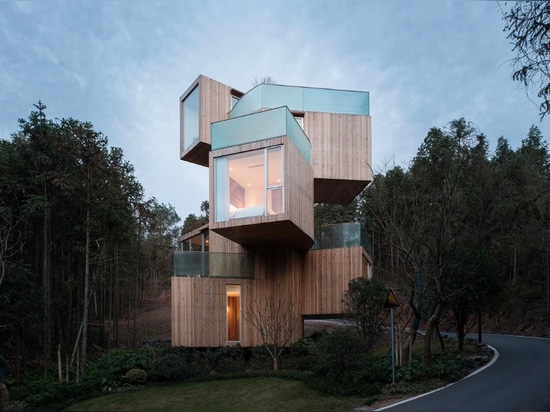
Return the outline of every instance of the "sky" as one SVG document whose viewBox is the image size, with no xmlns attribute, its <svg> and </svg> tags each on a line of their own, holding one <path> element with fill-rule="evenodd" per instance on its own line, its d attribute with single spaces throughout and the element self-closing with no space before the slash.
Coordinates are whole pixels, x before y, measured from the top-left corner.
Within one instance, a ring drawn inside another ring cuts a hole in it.
<svg viewBox="0 0 550 412">
<path fill-rule="evenodd" d="M 145 196 L 173 206 L 182 220 L 191 213 L 199 215 L 201 202 L 208 199 L 208 169 L 179 160 L 179 98 L 200 73 L 246 93 L 258 79 L 271 76 L 278 84 L 369 91 L 372 122 L 372 168 L 379 173 L 395 165 L 407 167 L 432 126 L 444 128 L 450 121 L 464 117 L 486 135 L 493 151 L 498 137 L 505 137 L 515 150 L 533 124 L 539 127 L 546 140 L 550 134 L 550 120 L 540 121 L 538 109 L 511 75 L 512 47 L 503 30 L 502 12 L 497 1 L 435 0 L 91 0 L 40 0 L 26 1 L 0 0 L 0 139 L 7 139 L 18 130 L 18 118 L 27 118 L 39 99 L 47 106 L 46 114 L 50 119 L 73 118 L 91 123 L 109 139 L 109 144 L 123 149 L 125 159 L 134 166 L 136 179 L 144 186 Z"/>
</svg>

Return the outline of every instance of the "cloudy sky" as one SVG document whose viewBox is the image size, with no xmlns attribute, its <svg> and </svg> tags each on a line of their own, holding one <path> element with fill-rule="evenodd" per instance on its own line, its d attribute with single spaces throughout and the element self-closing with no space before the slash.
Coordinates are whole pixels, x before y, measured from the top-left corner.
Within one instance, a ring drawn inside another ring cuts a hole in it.
<svg viewBox="0 0 550 412">
<path fill-rule="evenodd" d="M 26 1 L 0 0 L 0 138 L 8 139 L 18 128 L 17 118 L 26 118 L 39 99 L 46 105 L 48 118 L 73 118 L 90 123 L 109 138 L 110 146 L 122 147 L 126 159 L 135 166 L 135 175 L 145 188 L 146 196 L 174 206 L 182 219 L 191 213 L 200 214 L 200 201 L 208 199 L 208 178 L 206 169 L 179 161 L 179 97 L 200 73 L 245 92 L 252 87 L 255 79 L 269 76 L 280 84 L 370 91 L 373 138 L 373 168 L 378 171 L 394 164 L 406 166 L 432 126 L 442 127 L 460 116 L 476 124 L 494 146 L 500 136 L 507 138 L 513 148 L 517 148 L 533 123 L 539 127 L 546 138 L 550 137 L 549 121 L 539 122 L 538 109 L 512 79 L 509 61 L 513 56 L 497 1 L 393 0 L 158 0 L 42 0 Z"/>
</svg>

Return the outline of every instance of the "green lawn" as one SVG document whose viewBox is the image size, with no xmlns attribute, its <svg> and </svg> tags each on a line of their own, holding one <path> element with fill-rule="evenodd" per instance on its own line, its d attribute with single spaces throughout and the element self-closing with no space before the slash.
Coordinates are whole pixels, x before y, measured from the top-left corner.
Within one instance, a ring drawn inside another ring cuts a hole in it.
<svg viewBox="0 0 550 412">
<path fill-rule="evenodd" d="M 300 380 L 290 380 L 271 377 L 257 377 L 253 378 L 232 379 L 194 383 L 181 383 L 165 386 L 151 387 L 136 391 L 129 391 L 97 397 L 74 404 L 66 410 L 73 411 L 142 411 L 161 410 L 165 411 L 220 412 L 236 411 L 240 412 L 299 411 L 350 411 L 364 403 L 365 399 L 358 397 L 338 397 L 322 395 L 308 388 Z"/>
</svg>

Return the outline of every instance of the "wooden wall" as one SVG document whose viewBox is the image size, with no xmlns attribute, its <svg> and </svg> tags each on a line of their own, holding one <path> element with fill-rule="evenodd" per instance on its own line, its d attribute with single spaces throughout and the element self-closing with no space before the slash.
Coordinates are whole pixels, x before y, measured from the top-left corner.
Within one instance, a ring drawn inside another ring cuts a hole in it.
<svg viewBox="0 0 550 412">
<path fill-rule="evenodd" d="M 293 301 L 301 315 L 337 315 L 341 313 L 341 300 L 350 280 L 356 277 L 366 275 L 367 266 L 371 264 L 370 258 L 361 247 L 336 249 L 316 250 L 303 253 L 289 247 L 257 246 L 249 251 L 255 255 L 254 279 L 204 278 L 172 277 L 172 344 L 176 346 L 218 347 L 227 345 L 227 330 L 226 285 L 241 285 L 241 346 L 255 346 L 262 343 L 259 333 L 246 321 L 247 314 L 269 299 L 280 296 Z M 295 340 L 301 337 L 301 321 L 296 327 Z"/>
<path fill-rule="evenodd" d="M 322 203 L 340 203 L 345 204 L 353 200 L 372 179 L 371 128 L 371 116 L 311 112 L 306 112 L 304 118 L 304 130 L 312 143 L 312 162 L 315 184 L 314 201 Z"/>
<path fill-rule="evenodd" d="M 312 144 L 312 161 L 315 178 L 341 179 L 352 180 L 371 180 L 371 120 L 370 116 L 312 112 L 306 112 L 304 119 L 305 123 L 304 129 Z"/>
<path fill-rule="evenodd" d="M 347 248 L 312 250 L 307 253 L 304 260 L 304 266 L 302 278 L 302 315 L 325 315 L 341 313 L 341 301 L 344 293 L 347 289 L 349 281 L 355 278 L 368 275 L 366 271 L 370 259 L 362 247 Z"/>
</svg>

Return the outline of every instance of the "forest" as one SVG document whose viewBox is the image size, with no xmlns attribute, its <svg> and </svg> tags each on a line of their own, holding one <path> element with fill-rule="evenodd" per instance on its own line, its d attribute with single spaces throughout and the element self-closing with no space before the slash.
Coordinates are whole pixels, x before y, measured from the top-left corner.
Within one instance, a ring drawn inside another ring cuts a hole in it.
<svg viewBox="0 0 550 412">
<path fill-rule="evenodd" d="M 421 326 L 425 331 L 425 359 L 429 359 L 432 340 L 442 325 L 457 333 L 460 343 L 467 332 L 477 332 L 481 321 L 492 321 L 496 332 L 528 332 L 548 337 L 550 320 L 550 163 L 547 143 L 536 126 L 531 126 L 517 149 L 512 149 L 505 137 L 500 137 L 493 152 L 489 150 L 488 138 L 472 123 L 462 118 L 452 121 L 444 127 L 430 129 L 408 167 L 392 166 L 374 175 L 373 181 L 350 206 L 316 205 L 316 223 L 321 224 L 354 220 L 363 223 L 371 237 L 374 276 L 396 291 L 403 302 L 402 328 L 410 330 L 413 337 Z"/>
<path fill-rule="evenodd" d="M 125 160 L 121 149 L 109 146 L 107 137 L 94 129 L 92 124 L 69 118 L 55 121 L 47 118 L 45 105 L 39 102 L 26 120 L 19 119 L 19 130 L 13 133 L 10 140 L 0 140 L 0 339 L 4 353 L 8 351 L 17 362 L 13 375 L 33 365 L 43 365 L 44 373 L 59 356 L 72 366 L 78 361 L 83 374 L 89 348 L 110 348 L 131 342 L 118 342 L 121 328 L 130 328 L 136 310 L 142 301 L 156 299 L 162 291 L 169 290 L 173 250 L 181 230 L 180 219 L 173 207 L 144 197 L 144 189 L 136 179 L 133 166 Z M 119 324 L 122 318 L 128 319 L 123 325 Z"/>
<path fill-rule="evenodd" d="M 144 189 L 136 179 L 132 165 L 125 161 L 121 149 L 110 147 L 107 138 L 89 123 L 71 119 L 51 120 L 46 117 L 46 107 L 40 102 L 9 140 L 0 140 L 0 332 L 3 351 L 9 351 L 17 361 L 17 372 L 39 364 L 45 372 L 60 358 L 73 368 L 77 362 L 82 375 L 91 349 L 100 350 L 137 344 L 135 340 L 121 343 L 119 336 L 123 327 L 129 330 L 137 309 L 146 301 L 156 299 L 163 293 L 169 293 L 172 259 L 178 235 L 205 223 L 208 217 L 208 202 L 201 203 L 202 216 L 188 215 L 182 226 L 174 208 L 155 199 L 144 199 Z M 348 206 L 316 204 L 315 215 L 316 225 L 355 221 L 363 223 L 370 235 L 375 277 L 394 289 L 403 302 L 403 326 L 415 331 L 423 327 L 428 338 L 437 335 L 441 325 L 453 327 L 462 338 L 482 316 L 540 325 L 546 331 L 550 315 L 550 161 L 547 144 L 537 127 L 531 126 L 518 148 L 513 149 L 504 137 L 499 138 L 494 151 L 490 151 L 488 140 L 476 126 L 462 118 L 443 126 L 430 129 L 408 167 L 392 165 L 374 173 L 373 182 Z M 432 348 L 425 347 L 427 357 Z"/>
</svg>

